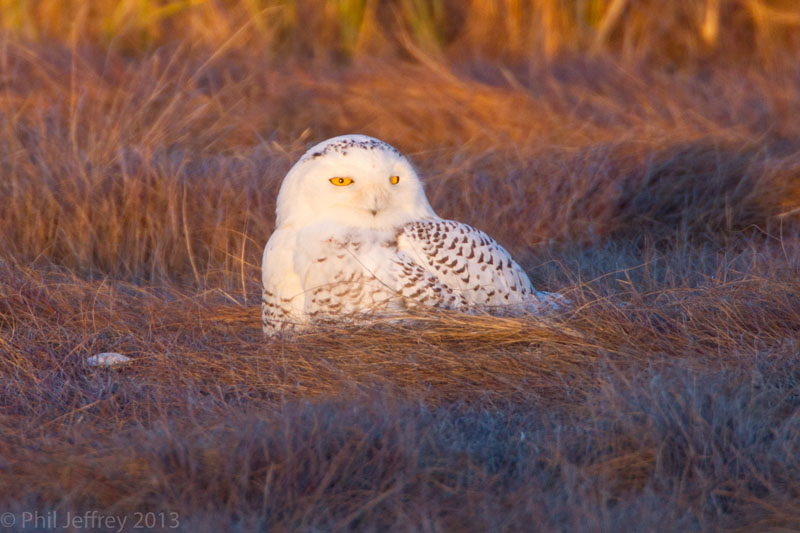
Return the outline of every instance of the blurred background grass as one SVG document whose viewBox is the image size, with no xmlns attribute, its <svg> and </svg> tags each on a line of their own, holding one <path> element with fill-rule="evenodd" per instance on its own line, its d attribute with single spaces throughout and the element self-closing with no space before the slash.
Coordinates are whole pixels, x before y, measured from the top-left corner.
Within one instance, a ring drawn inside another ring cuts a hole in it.
<svg viewBox="0 0 800 533">
<path fill-rule="evenodd" d="M 7 253 L 28 260 L 43 258 L 72 269 L 133 279 L 210 280 L 211 286 L 257 280 L 258 253 L 272 229 L 273 199 L 284 171 L 309 143 L 350 130 L 376 135 L 410 153 L 427 178 L 433 204 L 445 216 L 477 221 L 493 235 L 514 234 L 516 242 L 504 242 L 517 256 L 538 245 L 594 241 L 644 227 L 718 235 L 729 230 L 756 227 L 765 232 L 798 205 L 796 142 L 800 129 L 793 118 L 800 110 L 796 85 L 800 7 L 791 2 L 748 0 L 617 1 L 324 1 L 37 1 L 1 0 L 2 27 L 0 111 L 6 119 L 0 149 L 6 180 L 0 187 L 9 206 L 0 216 L 8 230 L 0 239 Z"/>
<path fill-rule="evenodd" d="M 1 27 L 16 36 L 33 41 L 64 40 L 96 44 L 135 53 L 179 39 L 215 48 L 235 36 L 242 42 L 255 43 L 280 56 L 291 53 L 310 58 L 328 58 L 332 54 L 341 59 L 351 59 L 366 55 L 405 53 L 411 46 L 431 54 L 464 53 L 516 61 L 527 61 L 534 57 L 551 59 L 563 53 L 597 53 L 608 50 L 628 60 L 655 60 L 679 65 L 718 56 L 769 62 L 782 55 L 794 56 L 800 49 L 800 7 L 793 0 L 676 0 L 668 3 L 652 0 L 392 0 L 380 2 L 376 0 L 247 0 L 240 2 L 220 0 L 123 0 L 119 1 L 41 0 L 3 0 L 0 4 Z"/>
</svg>

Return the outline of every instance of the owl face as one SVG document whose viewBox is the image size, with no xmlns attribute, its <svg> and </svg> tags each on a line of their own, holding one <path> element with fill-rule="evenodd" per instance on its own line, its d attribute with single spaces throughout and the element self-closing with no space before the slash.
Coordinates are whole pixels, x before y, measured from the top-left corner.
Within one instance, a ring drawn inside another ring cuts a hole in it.
<svg viewBox="0 0 800 533">
<path fill-rule="evenodd" d="M 393 228 L 411 221 L 436 216 L 429 204 L 418 176 L 406 158 L 394 148 L 379 140 L 363 135 L 345 135 L 326 140 L 308 150 L 292 168 L 282 182 L 277 203 L 277 227 L 293 226 L 301 227 L 321 222 L 329 222 L 338 226 L 363 227 L 381 229 Z"/>
</svg>

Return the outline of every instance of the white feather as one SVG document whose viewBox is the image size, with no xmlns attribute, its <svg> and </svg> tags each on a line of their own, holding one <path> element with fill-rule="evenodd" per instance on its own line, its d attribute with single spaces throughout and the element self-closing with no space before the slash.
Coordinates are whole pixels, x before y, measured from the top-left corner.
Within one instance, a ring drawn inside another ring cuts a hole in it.
<svg viewBox="0 0 800 533">
<path fill-rule="evenodd" d="M 283 182 L 277 199 L 276 228 L 264 251 L 262 266 L 263 297 L 262 316 L 264 331 L 270 335 L 285 329 L 295 329 L 319 322 L 362 319 L 425 306 L 472 311 L 506 312 L 523 310 L 533 312 L 556 307 L 565 300 L 535 291 L 524 271 L 499 244 L 484 233 L 463 223 L 440 219 L 431 208 L 419 178 L 407 159 L 389 144 L 360 134 L 332 138 L 311 148 L 290 170 Z M 342 177 L 347 185 L 337 186 L 330 179 Z"/>
<path fill-rule="evenodd" d="M 130 358 L 119 353 L 113 352 L 104 352 L 87 358 L 86 361 L 89 366 L 110 367 L 127 363 L 131 361 Z"/>
</svg>

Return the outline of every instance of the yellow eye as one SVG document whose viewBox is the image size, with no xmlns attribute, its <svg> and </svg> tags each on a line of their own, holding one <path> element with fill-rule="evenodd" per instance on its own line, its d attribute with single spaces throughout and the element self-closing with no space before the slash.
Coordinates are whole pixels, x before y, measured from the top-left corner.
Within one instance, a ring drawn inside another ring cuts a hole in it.
<svg viewBox="0 0 800 533">
<path fill-rule="evenodd" d="M 391 176 L 390 179 L 390 183 L 393 184 L 397 184 L 399 181 L 399 176 Z"/>
<path fill-rule="evenodd" d="M 334 177 L 329 180 L 333 185 L 340 186 L 344 186 L 349 185 L 353 183 L 353 179 L 346 177 Z"/>
</svg>

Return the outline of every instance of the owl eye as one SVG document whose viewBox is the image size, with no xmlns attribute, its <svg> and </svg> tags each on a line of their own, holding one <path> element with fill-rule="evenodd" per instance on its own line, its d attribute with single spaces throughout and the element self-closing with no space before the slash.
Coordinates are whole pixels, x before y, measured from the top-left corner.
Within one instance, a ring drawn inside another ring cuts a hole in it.
<svg viewBox="0 0 800 533">
<path fill-rule="evenodd" d="M 329 180 L 333 185 L 340 186 L 344 186 L 349 185 L 353 183 L 353 179 L 346 177 L 334 177 Z"/>
<path fill-rule="evenodd" d="M 391 176 L 390 179 L 390 183 L 393 184 L 397 184 L 399 181 L 399 176 Z"/>
</svg>

